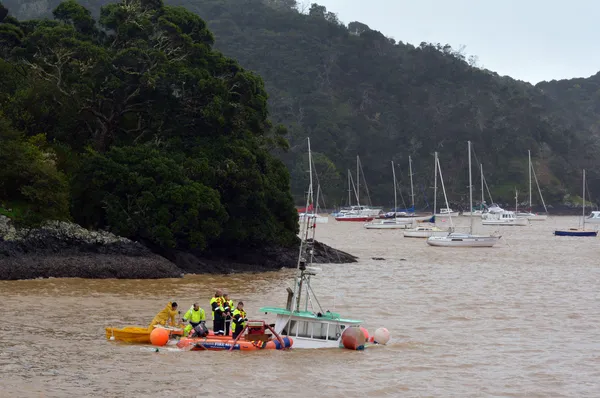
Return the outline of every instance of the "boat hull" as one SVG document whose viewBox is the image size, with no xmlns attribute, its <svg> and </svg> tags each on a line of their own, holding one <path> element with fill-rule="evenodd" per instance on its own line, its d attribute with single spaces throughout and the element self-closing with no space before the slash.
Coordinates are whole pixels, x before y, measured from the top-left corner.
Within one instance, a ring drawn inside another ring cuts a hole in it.
<svg viewBox="0 0 600 398">
<path fill-rule="evenodd" d="M 523 213 L 517 213 L 517 218 L 522 219 L 526 219 L 530 221 L 543 221 L 547 220 L 548 215 L 547 214 L 543 214 Z"/>
<path fill-rule="evenodd" d="M 140 326 L 127 326 L 122 328 L 106 327 L 105 330 L 107 339 L 110 340 L 113 336 L 115 341 L 119 341 L 132 344 L 150 344 L 150 338 L 151 328 Z M 166 328 L 170 331 L 170 336 L 181 336 L 183 333 L 183 329 L 173 328 Z"/>
<path fill-rule="evenodd" d="M 598 233 L 597 231 L 592 231 L 570 230 L 556 230 L 554 233 L 555 236 L 562 236 L 583 237 L 596 237 Z"/>
<path fill-rule="evenodd" d="M 445 236 L 432 236 L 427 239 L 427 244 L 431 246 L 448 247 L 492 247 L 499 241 L 500 237 L 492 236 L 461 235 L 447 235 Z"/>
<path fill-rule="evenodd" d="M 433 230 L 407 230 L 405 231 L 404 232 L 404 237 L 411 238 L 428 238 L 432 236 L 446 236 L 448 235 L 448 231 L 442 231 L 444 230 L 439 231 Z"/>
<path fill-rule="evenodd" d="M 459 212 L 451 212 L 449 213 L 443 213 L 437 214 L 434 216 L 441 218 L 453 217 L 457 217 L 459 216 Z"/>
<path fill-rule="evenodd" d="M 367 229 L 404 229 L 413 224 L 413 220 L 381 220 L 383 221 L 365 224 L 364 227 Z"/>
<path fill-rule="evenodd" d="M 482 220 L 482 225 L 503 226 L 526 226 L 529 224 L 529 220 L 526 218 L 517 218 L 509 221 L 499 220 Z"/>
<path fill-rule="evenodd" d="M 361 216 L 359 217 L 335 217 L 336 222 L 337 221 L 344 222 L 368 222 L 373 221 L 374 217 Z"/>
</svg>

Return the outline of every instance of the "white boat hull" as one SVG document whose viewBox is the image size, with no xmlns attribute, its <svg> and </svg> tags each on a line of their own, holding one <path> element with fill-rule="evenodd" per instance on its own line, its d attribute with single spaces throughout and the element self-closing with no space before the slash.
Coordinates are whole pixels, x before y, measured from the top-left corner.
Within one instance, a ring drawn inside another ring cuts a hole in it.
<svg viewBox="0 0 600 398">
<path fill-rule="evenodd" d="M 482 220 L 482 225 L 503 226 L 526 226 L 529 224 L 529 220 L 526 218 L 517 218 L 515 219 L 505 220 L 499 219 L 501 220 Z"/>
<path fill-rule="evenodd" d="M 380 220 L 375 222 L 364 224 L 364 228 L 369 229 L 405 229 L 412 225 L 413 220 L 407 219 L 400 220 Z"/>
<path fill-rule="evenodd" d="M 492 247 L 499 241 L 500 237 L 492 236 L 482 236 L 462 234 L 451 234 L 444 236 L 432 236 L 427 239 L 427 244 L 432 246 L 447 247 Z"/>
<path fill-rule="evenodd" d="M 444 231 L 422 230 L 417 230 L 413 229 L 411 230 L 406 230 L 404 233 L 404 237 L 411 238 L 427 238 L 433 236 L 446 236 L 448 235 L 448 231 Z"/>
<path fill-rule="evenodd" d="M 457 217 L 459 216 L 459 212 L 452 212 L 448 213 L 444 213 L 436 214 L 435 216 L 440 218 Z"/>
<path fill-rule="evenodd" d="M 463 217 L 481 217 L 483 213 L 481 212 L 474 211 L 473 213 L 468 212 L 464 212 L 460 215 Z"/>
<path fill-rule="evenodd" d="M 547 220 L 547 214 L 543 214 L 525 213 L 517 213 L 517 218 L 522 219 L 526 219 L 530 221 L 543 221 Z"/>
</svg>

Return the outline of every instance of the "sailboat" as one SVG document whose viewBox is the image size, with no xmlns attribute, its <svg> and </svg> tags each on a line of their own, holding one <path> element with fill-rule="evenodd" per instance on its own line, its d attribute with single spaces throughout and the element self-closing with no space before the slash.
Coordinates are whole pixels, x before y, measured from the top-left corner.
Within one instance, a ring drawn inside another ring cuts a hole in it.
<svg viewBox="0 0 600 398">
<path fill-rule="evenodd" d="M 399 218 L 395 217 L 391 219 L 389 218 L 379 219 L 363 225 L 365 229 L 402 229 L 413 222 L 413 219 L 409 218 Z M 394 162 L 392 161 L 391 163 L 393 175 L 394 197 L 394 209 L 397 209 L 397 192 L 395 171 Z"/>
<path fill-rule="evenodd" d="M 411 238 L 427 238 L 433 236 L 446 236 L 450 232 L 448 229 L 444 229 L 440 228 L 435 225 L 435 214 L 437 206 L 437 172 L 438 154 L 436 151 L 434 154 L 434 204 L 433 215 L 431 218 L 431 225 L 419 225 L 414 228 L 404 230 L 404 237 Z"/>
<path fill-rule="evenodd" d="M 537 176 L 535 175 L 535 171 L 531 162 L 531 152 L 532 151 L 528 150 L 529 176 L 529 212 L 516 212 L 516 216 L 519 218 L 526 218 L 530 221 L 546 221 L 547 217 L 548 210 L 547 209 L 537 180 Z M 545 210 L 546 214 L 535 214 L 531 212 L 532 202 L 532 171 L 534 176 L 535 180 L 540 196 L 543 205 Z"/>
<path fill-rule="evenodd" d="M 259 309 L 266 314 L 274 314 L 276 318 L 274 330 L 279 335 L 293 338 L 294 344 L 294 349 L 303 348 L 337 348 L 342 346 L 344 331 L 354 327 L 360 327 L 362 321 L 343 317 L 339 314 L 323 309 L 311 286 L 311 277 L 317 275 L 319 269 L 312 266 L 314 253 L 313 249 L 315 233 L 315 225 L 309 221 L 302 225 L 301 236 L 301 241 L 293 290 L 289 288 L 286 308 L 272 307 L 263 307 Z M 379 329 L 374 333 L 376 343 L 385 344 L 389 339 L 389 332 L 385 329 Z M 312 176 L 312 166 L 310 168 L 309 188 L 307 198 L 307 209 L 312 202 L 313 193 Z M 310 143 L 308 139 L 309 163 L 311 158 Z"/>
<path fill-rule="evenodd" d="M 481 217 L 484 213 L 487 207 L 485 203 L 484 192 L 484 181 L 483 168 L 483 164 L 480 164 L 481 184 L 481 204 L 477 208 L 473 208 L 472 207 L 471 212 L 463 212 L 460 216 L 467 217 Z"/>
<path fill-rule="evenodd" d="M 473 225 L 473 218 L 471 218 L 469 233 L 450 232 L 445 236 L 430 236 L 427 240 L 427 244 L 432 246 L 451 247 L 493 247 L 499 240 L 501 236 L 485 235 L 475 235 L 472 233 Z M 471 142 L 468 140 L 469 178 L 470 210 L 472 214 L 473 201 L 472 196 L 471 152 Z M 439 160 L 436 155 L 437 169 L 439 172 L 446 205 L 448 207 L 447 198 L 442 176 Z M 452 224 L 451 217 L 450 220 Z"/>
<path fill-rule="evenodd" d="M 348 192 L 349 196 L 348 198 L 349 208 L 340 210 L 338 213 L 334 213 L 333 215 L 337 221 L 343 221 L 366 222 L 373 220 L 377 216 L 383 212 L 380 208 L 372 208 L 368 206 L 360 206 L 360 176 L 361 166 L 359 157 L 357 154 L 357 183 L 355 187 L 349 169 L 348 172 Z M 357 206 L 351 206 L 351 193 L 354 187 L 355 188 L 354 193 L 356 198 Z M 367 193 L 368 195 L 368 188 Z"/>
<path fill-rule="evenodd" d="M 557 236 L 563 236 L 586 237 L 593 237 L 597 236 L 598 232 L 599 231 L 585 230 L 586 219 L 585 214 L 585 191 L 586 185 L 585 168 L 583 171 L 583 192 L 582 215 L 582 228 L 571 228 L 567 230 L 555 230 L 554 235 Z"/>
</svg>

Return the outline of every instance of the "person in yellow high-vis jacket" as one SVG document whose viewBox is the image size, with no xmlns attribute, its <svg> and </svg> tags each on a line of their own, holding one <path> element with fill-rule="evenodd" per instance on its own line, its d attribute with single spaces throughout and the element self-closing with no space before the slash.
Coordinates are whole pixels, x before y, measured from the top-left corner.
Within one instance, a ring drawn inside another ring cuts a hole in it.
<svg viewBox="0 0 600 398">
<path fill-rule="evenodd" d="M 242 301 L 239 301 L 235 310 L 232 315 L 232 336 L 234 340 L 242 331 L 247 321 L 246 314 L 244 310 L 244 305 Z"/>
<path fill-rule="evenodd" d="M 229 335 L 229 332 L 232 321 L 232 314 L 236 307 L 234 307 L 233 301 L 229 299 L 229 297 L 228 292 L 224 292 L 223 295 L 223 300 L 224 300 L 223 304 L 225 319 L 225 335 Z"/>
<path fill-rule="evenodd" d="M 210 304 L 212 309 L 213 323 L 213 330 L 215 335 L 225 335 L 225 319 L 223 303 L 224 303 L 224 299 L 222 296 L 222 290 L 217 290 L 214 297 L 210 300 Z"/>
<path fill-rule="evenodd" d="M 205 321 L 205 311 L 200 307 L 198 303 L 194 303 L 192 307 L 185 313 L 183 320 L 185 322 L 190 322 L 184 329 L 184 335 L 187 336 L 191 330 L 201 323 Z"/>
</svg>

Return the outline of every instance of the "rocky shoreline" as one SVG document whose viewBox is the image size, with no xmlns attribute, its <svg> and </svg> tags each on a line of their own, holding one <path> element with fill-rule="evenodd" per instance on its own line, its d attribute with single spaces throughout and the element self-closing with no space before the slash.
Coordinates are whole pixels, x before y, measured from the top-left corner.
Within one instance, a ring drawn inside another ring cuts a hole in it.
<svg viewBox="0 0 600 398">
<path fill-rule="evenodd" d="M 50 222 L 40 228 L 32 230 L 16 230 L 7 217 L 0 216 L 0 280 L 9 280 L 57 277 L 142 279 L 177 278 L 187 273 L 196 274 L 204 273 L 219 274 L 276 270 L 283 268 L 292 268 L 297 265 L 298 247 L 285 248 L 273 247 L 254 249 L 226 248 L 215 250 L 209 254 L 192 251 L 184 251 L 155 248 L 103 231 L 89 231 L 75 224 L 64 222 Z M 315 242 L 315 263 L 343 263 L 356 262 L 356 257 L 329 247 L 319 242 Z"/>
</svg>

